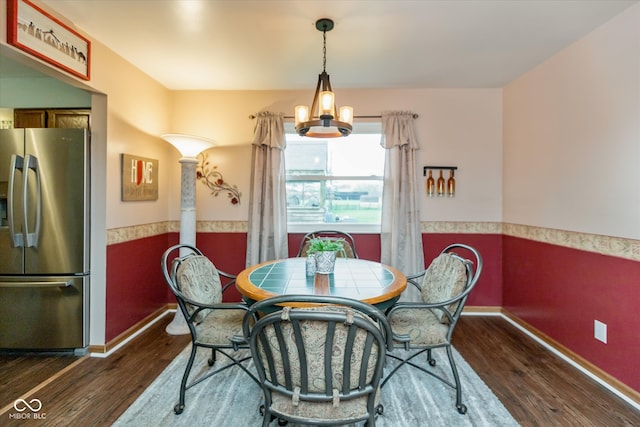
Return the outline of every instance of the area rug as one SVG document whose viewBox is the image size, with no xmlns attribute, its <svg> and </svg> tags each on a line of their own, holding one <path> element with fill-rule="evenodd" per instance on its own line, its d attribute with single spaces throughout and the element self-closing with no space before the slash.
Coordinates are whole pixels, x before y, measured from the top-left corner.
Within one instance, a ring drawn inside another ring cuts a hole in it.
<svg viewBox="0 0 640 427">
<path fill-rule="evenodd" d="M 261 426 L 263 421 L 258 409 L 262 401 L 261 388 L 238 367 L 221 372 L 186 391 L 186 406 L 182 414 L 176 415 L 173 410 L 178 400 L 179 385 L 190 351 L 189 344 L 113 425 L 118 426 L 215 426 L 236 427 Z M 410 367 L 402 367 L 382 389 L 381 402 L 384 406 L 384 412 L 376 419 L 376 426 L 389 427 L 458 426 L 519 426 L 497 398 L 454 348 L 454 355 L 462 382 L 463 402 L 468 408 L 467 414 L 460 415 L 455 408 L 455 391 L 435 379 Z M 450 370 L 445 350 L 439 349 L 433 352 L 439 364 L 433 369 L 450 377 Z M 211 353 L 200 348 L 191 374 L 201 373 L 208 369 L 206 360 Z M 395 361 L 388 358 L 388 368 L 392 367 Z M 271 426 L 278 426 L 275 420 Z M 222 363 L 223 356 L 217 363 Z"/>
</svg>

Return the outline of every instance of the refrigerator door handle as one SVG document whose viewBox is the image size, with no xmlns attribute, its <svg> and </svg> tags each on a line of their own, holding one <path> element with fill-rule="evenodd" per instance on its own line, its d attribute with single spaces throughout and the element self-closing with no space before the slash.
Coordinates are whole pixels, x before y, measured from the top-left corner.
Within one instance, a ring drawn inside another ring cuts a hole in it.
<svg viewBox="0 0 640 427">
<path fill-rule="evenodd" d="M 24 247 L 23 235 L 20 233 L 16 233 L 14 219 L 14 196 L 13 192 L 15 177 L 15 171 L 18 170 L 23 172 L 24 160 L 21 156 L 14 154 L 11 157 L 10 173 L 8 187 L 8 221 L 9 231 L 13 247 Z"/>
<path fill-rule="evenodd" d="M 61 287 L 67 287 L 73 285 L 72 281 L 39 281 L 25 282 L 21 282 L 7 281 L 9 282 L 0 281 L 0 288 L 38 288 Z"/>
<path fill-rule="evenodd" d="M 30 155 L 26 155 L 24 162 L 23 196 L 24 210 L 23 208 L 24 220 L 23 234 L 24 236 L 24 247 L 37 247 L 38 243 L 41 225 L 42 198 L 41 187 L 41 176 L 37 157 Z M 29 233 L 28 216 L 28 172 L 30 168 L 35 172 L 36 182 L 36 220 L 34 232 Z"/>
</svg>

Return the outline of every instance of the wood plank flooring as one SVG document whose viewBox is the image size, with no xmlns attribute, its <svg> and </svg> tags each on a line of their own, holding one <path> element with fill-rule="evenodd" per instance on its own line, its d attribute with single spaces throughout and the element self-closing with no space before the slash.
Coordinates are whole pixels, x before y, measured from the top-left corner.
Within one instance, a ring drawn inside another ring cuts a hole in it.
<svg viewBox="0 0 640 427">
<path fill-rule="evenodd" d="M 110 426 L 167 365 L 189 342 L 188 336 L 169 336 L 163 331 L 172 316 L 166 316 L 141 335 L 108 358 L 31 356 L 0 355 L 0 426 Z M 548 351 L 501 318 L 468 316 L 461 319 L 455 334 L 454 345 L 522 426 L 640 426 L 640 413 L 620 399 Z M 39 399 L 44 407 L 39 411 L 47 417 L 43 420 L 10 419 L 10 414 L 16 414 L 13 403 L 18 398 Z M 35 389 L 29 396 L 24 394 Z"/>
<path fill-rule="evenodd" d="M 556 356 L 503 319 L 498 317 L 463 316 L 455 331 L 453 342 L 454 346 L 522 426 L 640 426 L 640 413 L 621 399 Z"/>
</svg>

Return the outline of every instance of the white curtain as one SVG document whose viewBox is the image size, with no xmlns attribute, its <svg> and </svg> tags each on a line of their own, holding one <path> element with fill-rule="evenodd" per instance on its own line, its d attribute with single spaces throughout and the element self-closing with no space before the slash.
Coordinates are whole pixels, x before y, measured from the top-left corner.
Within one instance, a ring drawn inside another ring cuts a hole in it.
<svg viewBox="0 0 640 427">
<path fill-rule="evenodd" d="M 256 122 L 252 144 L 252 172 L 249 205 L 247 248 L 246 265 L 248 266 L 270 260 L 288 258 L 288 246 L 286 204 L 284 151 L 286 144 L 283 117 L 282 113 L 261 112 L 257 114 Z"/>
<path fill-rule="evenodd" d="M 381 262 L 392 266 L 406 274 L 416 273 L 424 269 L 424 260 L 420 222 L 418 179 L 416 152 L 419 148 L 415 132 L 415 121 L 414 114 L 410 112 L 384 112 L 382 116 L 382 137 L 381 144 L 385 150 L 385 163 L 382 208 L 381 249 Z M 401 300 L 408 301 L 420 301 L 420 296 L 416 289 L 411 286 L 403 293 Z"/>
</svg>

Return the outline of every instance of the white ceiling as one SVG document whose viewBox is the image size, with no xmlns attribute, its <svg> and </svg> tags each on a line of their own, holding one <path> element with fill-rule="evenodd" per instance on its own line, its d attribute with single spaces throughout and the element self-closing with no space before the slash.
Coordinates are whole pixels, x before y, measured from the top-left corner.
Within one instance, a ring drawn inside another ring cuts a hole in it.
<svg viewBox="0 0 640 427">
<path fill-rule="evenodd" d="M 334 88 L 494 87 L 501 87 L 618 14 L 639 0 L 417 0 L 413 1 L 393 0 L 299 1 L 273 0 L 41 0 L 46 6 L 55 10 L 82 30 L 110 48 L 170 89 L 266 90 L 271 89 L 305 89 L 314 86 L 318 75 L 322 70 L 322 33 L 314 28 L 317 18 L 327 17 L 335 20 L 335 28 L 327 34 L 327 69 Z"/>
</svg>

